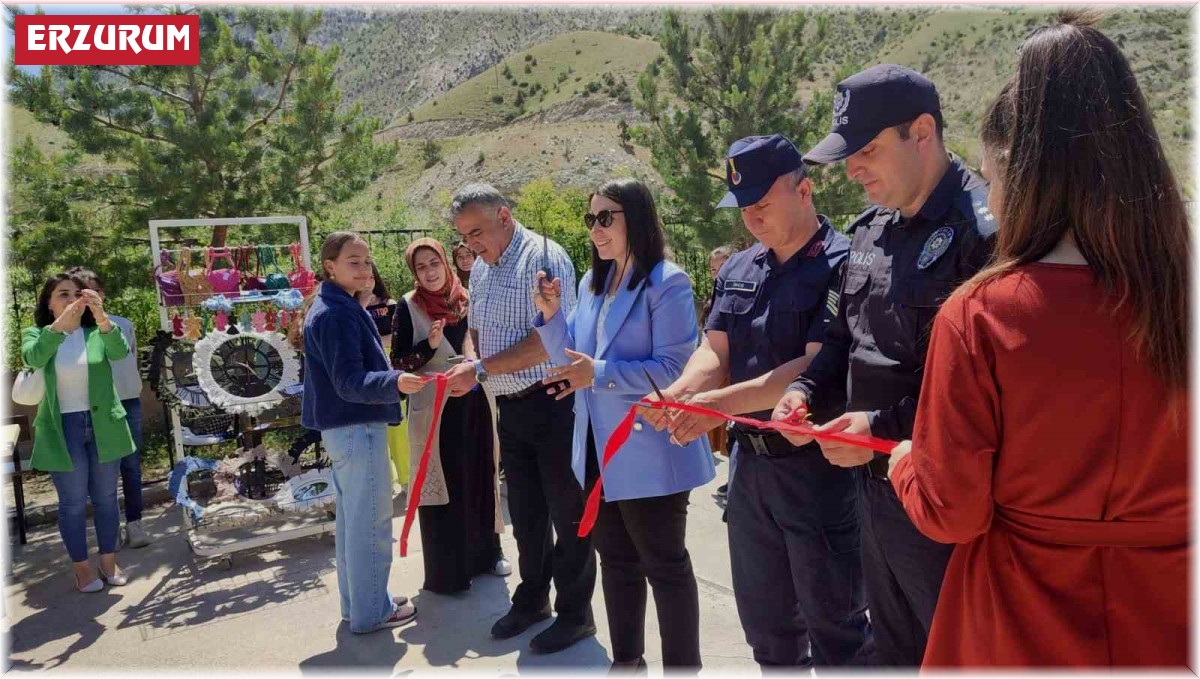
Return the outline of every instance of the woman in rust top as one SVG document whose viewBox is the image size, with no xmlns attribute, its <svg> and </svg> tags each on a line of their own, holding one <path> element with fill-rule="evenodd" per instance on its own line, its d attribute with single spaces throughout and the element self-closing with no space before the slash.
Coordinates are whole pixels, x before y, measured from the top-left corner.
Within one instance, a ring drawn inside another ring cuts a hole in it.
<svg viewBox="0 0 1200 679">
<path fill-rule="evenodd" d="M 932 540 L 958 544 L 946 573 L 923 666 L 1182 666 L 1188 661 L 1188 360 L 1189 238 L 1184 206 L 1134 75 L 1116 46 L 1081 15 L 1069 15 L 1032 33 L 1020 50 L 1018 72 L 989 112 L 983 133 L 984 169 L 992 182 L 989 207 L 1000 222 L 996 261 L 957 291 L 942 308 L 933 325 L 911 454 L 903 445 L 893 454 L 891 479 L 913 523 Z"/>
</svg>

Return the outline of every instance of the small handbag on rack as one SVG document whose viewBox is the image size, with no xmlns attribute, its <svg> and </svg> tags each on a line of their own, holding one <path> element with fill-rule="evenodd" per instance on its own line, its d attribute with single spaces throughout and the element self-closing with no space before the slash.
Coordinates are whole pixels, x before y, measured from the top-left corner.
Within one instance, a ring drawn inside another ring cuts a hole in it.
<svg viewBox="0 0 1200 679">
<path fill-rule="evenodd" d="M 300 255 L 301 243 L 294 243 L 289 246 L 289 251 L 293 260 L 294 270 L 288 277 L 291 287 L 299 290 L 303 296 L 308 296 L 316 284 L 316 277 L 314 272 L 310 269 L 306 268 Z"/>
<path fill-rule="evenodd" d="M 208 279 L 206 269 L 202 268 L 191 268 L 191 259 L 192 253 L 190 248 L 185 247 L 180 250 L 178 266 L 176 270 L 182 291 L 187 304 L 192 305 L 197 305 L 212 294 L 212 286 Z"/>
<path fill-rule="evenodd" d="M 242 274 L 241 288 L 246 291 L 253 291 L 264 290 L 266 286 L 265 280 L 261 275 L 261 265 L 257 259 L 254 246 L 242 246 L 236 248 L 237 266 Z M 254 261 L 253 267 L 250 260 L 253 255 Z"/>
<path fill-rule="evenodd" d="M 233 257 L 233 253 L 227 248 L 206 248 L 206 277 L 210 284 L 213 294 L 237 295 L 240 290 L 241 274 Z M 224 259 L 230 264 L 232 268 L 214 270 L 213 265 L 220 259 Z"/>
<path fill-rule="evenodd" d="M 154 269 L 154 277 L 164 306 L 178 306 L 184 303 L 183 291 L 180 285 L 177 271 L 173 267 L 167 252 L 164 250 L 160 252 L 160 265 Z"/>
<path fill-rule="evenodd" d="M 285 290 L 291 287 L 291 283 L 287 276 L 279 266 L 275 257 L 274 248 L 269 245 L 257 245 L 257 254 L 258 260 L 263 269 L 267 274 L 265 280 L 266 290 L 271 291 Z M 274 272 L 269 270 L 270 266 L 274 268 Z"/>
</svg>

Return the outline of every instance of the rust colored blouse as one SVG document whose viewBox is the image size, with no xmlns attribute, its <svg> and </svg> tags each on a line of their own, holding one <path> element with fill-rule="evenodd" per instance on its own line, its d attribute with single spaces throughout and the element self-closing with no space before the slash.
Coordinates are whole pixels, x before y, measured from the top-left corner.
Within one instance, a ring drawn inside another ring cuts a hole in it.
<svg viewBox="0 0 1200 679">
<path fill-rule="evenodd" d="M 923 666 L 1185 666 L 1188 656 L 1188 450 L 1186 401 L 1172 416 L 1168 391 L 1132 352 L 1127 318 L 1111 312 L 1111 304 L 1088 267 L 1036 263 L 946 302 L 934 323 L 910 456 L 896 462 L 891 479 L 917 529 L 936 541 L 958 544 L 946 572 Z"/>
</svg>

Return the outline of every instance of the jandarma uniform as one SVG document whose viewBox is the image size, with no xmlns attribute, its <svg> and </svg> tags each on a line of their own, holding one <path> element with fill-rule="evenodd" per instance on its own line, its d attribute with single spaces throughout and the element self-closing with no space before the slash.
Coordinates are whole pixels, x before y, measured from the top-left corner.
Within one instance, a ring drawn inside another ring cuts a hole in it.
<svg viewBox="0 0 1200 679">
<path fill-rule="evenodd" d="M 753 431 L 736 424 L 732 430 L 737 470 L 731 477 L 727 508 L 734 592 L 740 620 L 756 661 L 764 665 L 843 665 L 859 655 L 867 635 L 854 471 L 830 465 L 815 443 L 797 449 L 777 433 Z M 849 242 L 821 215 L 812 238 L 785 262 L 777 261 L 773 252 L 760 243 L 732 256 L 718 274 L 715 301 L 705 329 L 728 334 L 730 382 L 749 381 L 805 354 L 806 344 L 821 341 L 837 307 L 837 289 Z M 729 193 L 719 207 L 746 207 L 758 203 L 779 177 L 802 167 L 799 151 L 782 135 L 748 138 L 732 144 L 726 164 Z M 841 402 L 827 416 L 841 414 Z M 769 420 L 770 411 L 752 415 Z"/>
</svg>

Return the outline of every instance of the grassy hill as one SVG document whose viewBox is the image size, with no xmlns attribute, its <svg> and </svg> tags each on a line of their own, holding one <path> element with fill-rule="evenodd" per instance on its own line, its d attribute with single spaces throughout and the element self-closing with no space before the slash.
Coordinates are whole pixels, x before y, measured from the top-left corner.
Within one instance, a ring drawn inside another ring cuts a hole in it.
<svg viewBox="0 0 1200 679">
<path fill-rule="evenodd" d="M 522 9 L 491 9 L 427 7 L 398 8 L 376 7 L 326 7 L 325 20 L 313 39 L 322 44 L 337 44 L 341 50 L 336 76 L 346 98 L 346 104 L 360 103 L 366 113 L 387 122 L 406 114 L 494 65 L 502 59 L 571 31 L 590 30 L 644 34 L 658 30 L 659 11 L 639 8 L 572 8 L 538 7 Z"/>
<path fill-rule="evenodd" d="M 621 146 L 616 127 L 621 118 L 632 124 L 641 120 L 630 102 L 635 78 L 662 50 L 645 34 L 655 28 L 661 15 L 652 10 L 467 10 L 432 8 L 401 10 L 327 8 L 318 40 L 343 46 L 337 74 L 348 104 L 361 103 L 370 113 L 395 117 L 379 139 L 401 141 L 401 151 L 393 168 L 364 193 L 333 211 L 335 222 L 366 228 L 414 219 L 437 221 L 441 201 L 466 180 L 484 180 L 511 191 L 540 176 L 551 176 L 562 185 L 588 187 L 607 173 L 632 173 L 658 182 L 645 149 Z M 871 63 L 896 62 L 921 70 L 937 84 L 943 100 L 950 147 L 977 163 L 977 122 L 1004 81 L 1013 74 L 1018 44 L 1049 15 L 1045 9 L 972 7 L 968 9 L 865 8 L 817 10 L 827 20 L 828 44 L 810 79 L 799 84 L 798 100 L 803 104 L 814 91 L 826 91 L 838 77 Z M 1100 27 L 1125 49 L 1149 101 L 1170 160 L 1190 192 L 1190 30 L 1185 8 L 1122 9 L 1112 12 Z M 29 113 L 10 107 L 9 135 L 32 135 L 45 152 L 61 152 L 69 142 L 59 130 L 35 123 Z M 440 146 L 440 161 L 427 162 L 423 147 L 428 139 Z M 102 158 L 90 157 L 84 163 L 97 170 L 106 166 Z M 684 20 L 699 23 L 702 13 L 689 10 Z"/>
<path fill-rule="evenodd" d="M 562 34 L 546 42 L 509 56 L 492 67 L 419 107 L 413 113 L 413 122 L 447 119 L 467 119 L 495 126 L 509 122 L 529 112 L 542 110 L 586 94 L 606 91 L 625 101 L 629 101 L 638 75 L 662 52 L 660 46 L 653 40 L 597 31 L 581 31 Z"/>
</svg>

